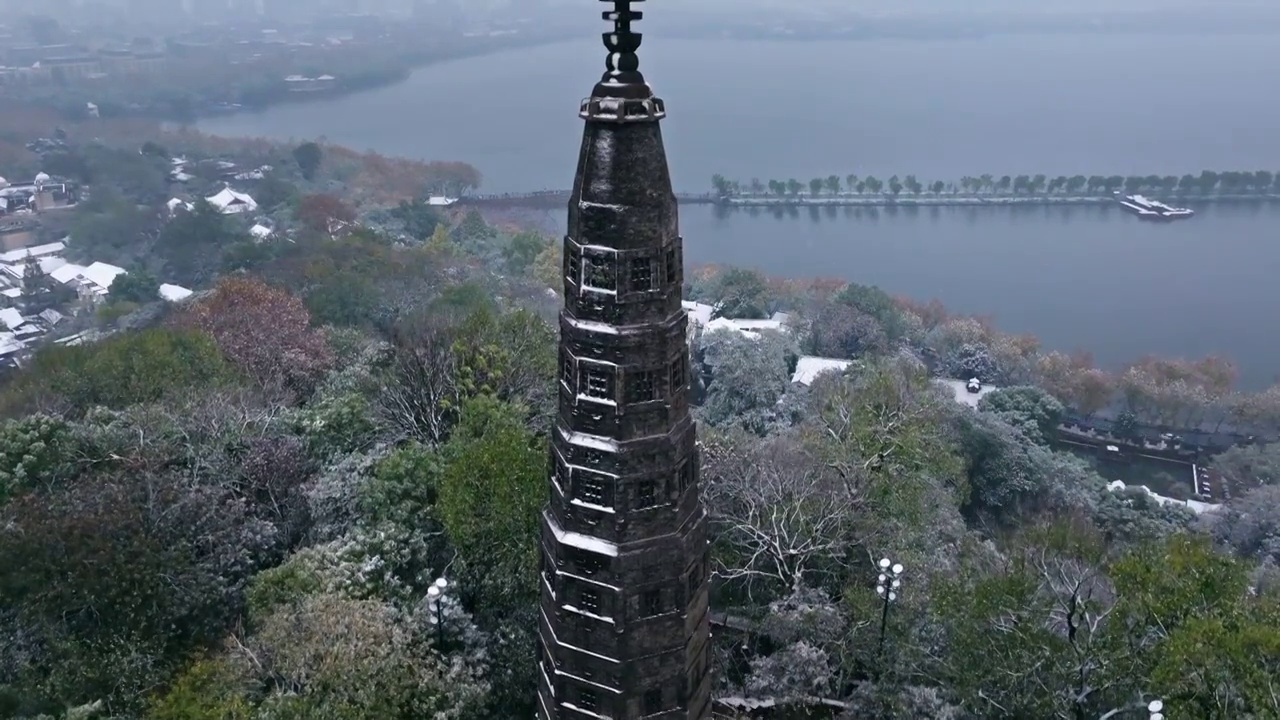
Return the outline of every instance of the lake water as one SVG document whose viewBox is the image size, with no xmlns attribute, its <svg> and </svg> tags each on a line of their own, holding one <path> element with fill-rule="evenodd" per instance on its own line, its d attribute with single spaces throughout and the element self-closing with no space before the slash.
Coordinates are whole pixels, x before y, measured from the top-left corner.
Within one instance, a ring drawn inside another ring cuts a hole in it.
<svg viewBox="0 0 1280 720">
<path fill-rule="evenodd" d="M 816 43 L 646 40 L 641 65 L 670 110 L 664 129 L 676 189 L 703 192 L 714 172 L 738 179 L 910 173 L 924 180 L 991 174 L 1176 174 L 1212 170 L 1280 169 L 1280 137 L 1274 132 L 1280 97 L 1258 86 L 1259 71 L 1280 64 L 1280 37 L 1010 36 L 977 41 Z M 1268 385 L 1280 369 L 1280 339 L 1271 321 L 1280 306 L 1280 207 L 1206 207 L 1191 221 L 1152 226 L 1111 208 L 960 209 L 820 214 L 778 219 L 739 211 L 724 218 L 707 207 L 685 207 L 681 225 L 690 262 L 733 262 L 781 275 L 843 277 L 923 299 L 936 297 L 954 310 L 991 316 L 1005 330 L 1035 333 L 1049 347 L 1090 350 L 1103 365 L 1116 366 L 1146 354 L 1197 356 L 1219 352 L 1238 360 L 1246 387 Z M 340 98 L 203 121 L 200 128 L 220 134 L 315 138 L 396 155 L 468 161 L 485 173 L 484 192 L 566 188 L 572 178 L 581 128 L 576 106 L 603 69 L 603 51 L 597 42 L 584 41 L 502 53 L 423 68 L 398 85 Z"/>
</svg>

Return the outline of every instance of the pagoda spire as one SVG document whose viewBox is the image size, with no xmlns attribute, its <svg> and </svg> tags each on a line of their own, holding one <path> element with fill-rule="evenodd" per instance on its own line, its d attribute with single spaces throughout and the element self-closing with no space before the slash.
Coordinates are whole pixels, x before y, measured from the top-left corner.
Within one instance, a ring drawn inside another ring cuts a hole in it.
<svg viewBox="0 0 1280 720">
<path fill-rule="evenodd" d="M 666 110 L 639 72 L 636 0 L 605 0 L 614 6 L 602 15 L 614 28 L 602 36 L 608 53 L 605 73 L 579 108 L 584 127 L 563 244 L 563 308 L 560 313 L 559 404 L 549 455 L 549 498 L 541 525 L 538 716 L 540 720 L 704 720 L 710 713 L 707 517 L 699 497 L 699 453 L 688 401 L 690 373 L 687 316 L 683 308 L 683 248 L 660 124 Z"/>
<path fill-rule="evenodd" d="M 602 12 L 602 18 L 614 24 L 614 31 L 601 34 L 607 53 L 606 62 L 606 72 L 597 86 L 594 94 L 600 97 L 633 97 L 636 91 L 653 95 L 639 69 L 639 59 L 637 53 L 642 41 L 642 35 L 632 30 L 632 23 L 643 19 L 643 12 L 631 8 L 632 2 L 643 2 L 643 0 L 600 0 L 614 4 L 614 9 Z"/>
</svg>

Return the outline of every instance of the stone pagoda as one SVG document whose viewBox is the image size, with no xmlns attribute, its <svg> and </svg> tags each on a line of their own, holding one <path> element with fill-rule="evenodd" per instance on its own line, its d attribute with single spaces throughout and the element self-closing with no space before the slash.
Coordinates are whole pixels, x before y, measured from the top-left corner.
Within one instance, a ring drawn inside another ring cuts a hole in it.
<svg viewBox="0 0 1280 720">
<path fill-rule="evenodd" d="M 608 69 L 579 109 L 585 124 L 563 246 L 564 307 L 560 315 L 559 406 L 549 456 L 549 500 L 541 524 L 539 659 L 539 719 L 698 720 L 710 717 L 707 519 L 698 494 L 699 466 L 694 424 L 688 409 L 690 365 L 682 297 L 683 271 L 678 215 L 659 124 L 666 111 L 637 68 L 641 37 L 630 25 L 641 17 L 628 0 L 605 0 L 615 6 L 602 14 L 615 28 L 603 35 Z"/>
</svg>

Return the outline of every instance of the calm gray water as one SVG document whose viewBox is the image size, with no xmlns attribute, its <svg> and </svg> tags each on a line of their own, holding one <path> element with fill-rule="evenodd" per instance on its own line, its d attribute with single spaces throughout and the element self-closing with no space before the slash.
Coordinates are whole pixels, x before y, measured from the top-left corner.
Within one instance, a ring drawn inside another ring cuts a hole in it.
<svg viewBox="0 0 1280 720">
<path fill-rule="evenodd" d="M 1206 169 L 1280 169 L 1280 139 L 1274 132 L 1280 97 L 1258 86 L 1258 69 L 1280 65 L 1280 37 L 1039 37 L 1021 36 L 972 41 L 814 43 L 646 40 L 641 64 L 670 109 L 664 129 L 676 188 L 700 192 L 714 173 L 744 179 L 914 173 L 923 180 L 983 174 L 1178 174 Z M 1265 386 L 1280 369 L 1280 342 L 1270 322 L 1280 307 L 1280 208 L 1207 208 L 1191 221 L 1152 226 L 1110 209 L 948 210 L 809 217 L 807 210 L 794 219 L 740 213 L 718 218 L 710 208 L 690 207 L 681 213 L 687 251 L 692 262 L 733 262 L 782 275 L 843 277 L 919 298 L 936 297 L 955 310 L 992 316 L 1003 329 L 1036 334 L 1050 347 L 1090 350 L 1102 364 L 1114 366 L 1147 354 L 1184 355 L 1225 354 L 1239 361 L 1245 386 Z M 485 192 L 568 187 L 581 131 L 575 108 L 603 67 L 603 49 L 588 40 L 473 58 L 422 69 L 402 84 L 353 96 L 204 121 L 200 128 L 220 134 L 326 139 L 388 154 L 469 161 L 485 172 Z"/>
</svg>

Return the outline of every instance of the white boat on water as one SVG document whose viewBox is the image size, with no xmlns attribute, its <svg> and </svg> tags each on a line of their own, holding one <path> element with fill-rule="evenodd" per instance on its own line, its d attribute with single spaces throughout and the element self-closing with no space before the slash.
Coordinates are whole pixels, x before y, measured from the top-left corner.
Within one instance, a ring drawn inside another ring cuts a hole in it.
<svg viewBox="0 0 1280 720">
<path fill-rule="evenodd" d="M 1141 195 L 1121 195 L 1117 192 L 1117 200 L 1123 208 L 1137 215 L 1140 219 L 1155 220 L 1170 220 L 1190 218 L 1194 215 L 1194 211 L 1188 208 L 1173 207 L 1164 203 L 1147 198 Z"/>
</svg>

